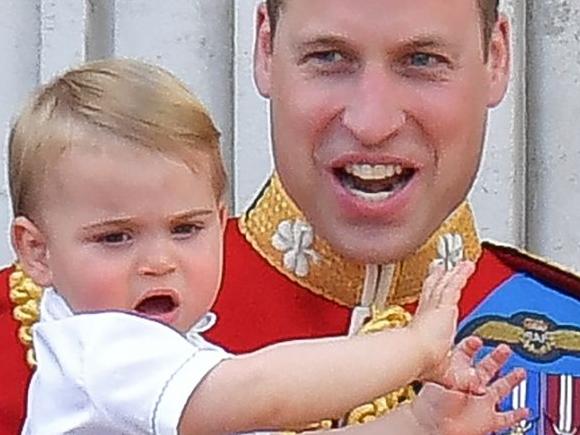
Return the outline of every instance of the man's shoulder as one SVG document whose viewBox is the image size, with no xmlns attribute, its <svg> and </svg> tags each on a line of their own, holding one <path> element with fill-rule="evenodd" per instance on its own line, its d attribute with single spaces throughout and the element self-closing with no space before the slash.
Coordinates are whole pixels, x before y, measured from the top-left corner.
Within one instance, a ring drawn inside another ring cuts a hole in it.
<svg viewBox="0 0 580 435">
<path fill-rule="evenodd" d="M 495 346 L 501 343 L 509 344 L 517 355 L 513 360 L 515 365 L 540 372 L 548 371 L 553 374 L 578 374 L 578 358 L 580 354 L 580 320 L 577 315 L 580 310 L 580 277 L 573 272 L 557 264 L 516 248 L 487 242 L 483 244 L 484 252 L 490 253 L 509 273 L 461 321 L 459 327 L 458 340 L 469 335 L 479 336 L 487 346 Z M 484 276 L 493 265 L 478 271 Z"/>
<path fill-rule="evenodd" d="M 514 280 L 525 278 L 529 282 L 534 282 L 539 288 L 550 289 L 576 299 L 580 301 L 580 275 L 568 268 L 548 259 L 543 258 L 539 256 L 518 248 L 493 242 L 485 242 L 482 244 L 484 249 L 490 252 L 502 263 L 514 272 Z"/>
<path fill-rule="evenodd" d="M 14 270 L 14 265 L 4 266 L 0 269 L 0 314 L 2 313 L 11 311 L 11 304 L 9 304 L 10 290 L 10 279 L 12 274 Z"/>
<path fill-rule="evenodd" d="M 225 241 L 226 245 L 230 244 L 233 242 L 238 242 L 245 239 L 243 235 L 239 226 L 240 221 L 240 217 L 230 217 L 227 221 L 225 231 Z"/>
<path fill-rule="evenodd" d="M 7 285 L 8 283 L 9 278 L 11 274 L 14 270 L 14 265 L 8 265 L 4 266 L 0 266 L 0 286 Z"/>
</svg>

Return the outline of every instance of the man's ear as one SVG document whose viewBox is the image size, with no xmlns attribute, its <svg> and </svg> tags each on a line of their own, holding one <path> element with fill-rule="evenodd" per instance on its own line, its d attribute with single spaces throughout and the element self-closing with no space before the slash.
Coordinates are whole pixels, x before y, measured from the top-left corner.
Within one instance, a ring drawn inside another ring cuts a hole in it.
<svg viewBox="0 0 580 435">
<path fill-rule="evenodd" d="M 501 14 L 495 25 L 489 43 L 488 54 L 489 88 L 488 108 L 495 107 L 502 101 L 506 93 L 509 82 L 511 69 L 511 49 L 510 45 L 511 37 L 511 32 L 509 20 L 505 15 Z"/>
<path fill-rule="evenodd" d="M 26 273 L 35 283 L 44 287 L 52 286 L 52 273 L 48 263 L 48 253 L 47 242 L 43 234 L 37 226 L 29 219 L 22 216 L 15 218 L 12 224 L 11 234 L 13 247 L 17 254 L 19 262 Z"/>
<path fill-rule="evenodd" d="M 271 84 L 271 64 L 273 52 L 273 44 L 271 27 L 269 14 L 265 2 L 259 5 L 256 14 L 256 32 L 254 50 L 254 58 L 253 62 L 254 70 L 254 80 L 260 94 L 266 98 L 270 98 Z"/>
</svg>

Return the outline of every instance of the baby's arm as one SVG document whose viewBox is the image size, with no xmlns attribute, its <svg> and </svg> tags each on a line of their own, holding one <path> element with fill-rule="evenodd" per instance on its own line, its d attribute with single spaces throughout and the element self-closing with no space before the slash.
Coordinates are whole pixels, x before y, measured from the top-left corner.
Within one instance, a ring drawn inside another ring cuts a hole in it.
<svg viewBox="0 0 580 435">
<path fill-rule="evenodd" d="M 223 362 L 214 369 L 190 397 L 180 423 L 180 434 L 224 433 L 292 427 L 330 417 L 339 417 L 350 409 L 420 377 L 424 370 L 432 368 L 448 351 L 454 334 L 457 311 L 456 305 L 461 289 L 473 271 L 473 264 L 465 262 L 449 272 L 438 271 L 426 280 L 419 314 L 410 327 L 361 337 L 318 340 L 308 340 L 277 345 Z"/>
<path fill-rule="evenodd" d="M 501 345 L 475 366 L 474 370 L 485 385 L 484 394 L 478 396 L 449 390 L 434 384 L 426 384 L 416 400 L 412 403 L 401 406 L 387 415 L 370 423 L 323 432 L 341 434 L 358 435 L 482 435 L 510 428 L 529 416 L 528 409 L 519 409 L 507 412 L 496 412 L 496 405 L 526 378 L 524 370 L 516 370 L 490 384 L 491 380 L 507 360 L 511 352 Z M 223 433 L 221 430 L 213 433 Z"/>
</svg>

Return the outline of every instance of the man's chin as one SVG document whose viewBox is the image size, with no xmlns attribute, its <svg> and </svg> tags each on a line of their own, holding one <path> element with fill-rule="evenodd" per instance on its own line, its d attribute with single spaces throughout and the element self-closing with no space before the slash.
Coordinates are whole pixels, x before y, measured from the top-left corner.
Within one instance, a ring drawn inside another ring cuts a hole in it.
<svg viewBox="0 0 580 435">
<path fill-rule="evenodd" d="M 367 235 L 353 234 L 345 235 L 343 232 L 342 236 L 330 237 L 327 240 L 334 250 L 336 252 L 352 262 L 363 264 L 388 264 L 398 262 L 412 255 L 416 252 L 418 247 L 422 245 L 420 242 L 415 243 L 409 239 L 404 239 L 399 235 L 395 237 L 382 235 Z"/>
</svg>

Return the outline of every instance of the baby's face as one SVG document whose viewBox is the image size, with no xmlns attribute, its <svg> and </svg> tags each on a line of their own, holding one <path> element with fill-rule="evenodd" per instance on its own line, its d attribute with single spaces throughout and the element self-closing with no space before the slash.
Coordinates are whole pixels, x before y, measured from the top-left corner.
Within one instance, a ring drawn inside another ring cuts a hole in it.
<svg viewBox="0 0 580 435">
<path fill-rule="evenodd" d="M 221 281 L 223 230 L 226 218 L 223 206 L 217 202 L 211 184 L 207 162 L 200 160 L 199 170 L 194 173 L 184 162 L 147 150 L 112 142 L 91 150 L 71 149 L 60 158 L 45 187 L 41 203 L 42 231 L 46 235 L 51 283 L 67 300 L 75 312 L 84 312 L 111 309 L 134 311 L 173 326 L 184 333 L 212 306 Z"/>
</svg>

